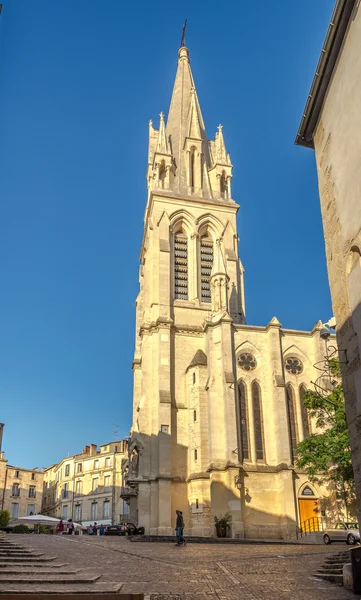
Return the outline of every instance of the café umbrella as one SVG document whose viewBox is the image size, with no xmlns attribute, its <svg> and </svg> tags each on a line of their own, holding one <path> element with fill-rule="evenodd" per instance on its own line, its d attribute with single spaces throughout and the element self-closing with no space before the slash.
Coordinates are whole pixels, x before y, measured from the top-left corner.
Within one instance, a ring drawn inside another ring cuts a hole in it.
<svg viewBox="0 0 361 600">
<path fill-rule="evenodd" d="M 21 517 L 16 520 L 31 524 L 38 525 L 43 525 L 56 526 L 61 520 L 57 518 L 44 515 L 39 514 L 35 515 L 30 515 L 25 517 Z M 76 528 L 87 529 L 80 524 L 73 522 L 74 527 Z M 65 525 L 69 522 L 63 520 Z"/>
</svg>

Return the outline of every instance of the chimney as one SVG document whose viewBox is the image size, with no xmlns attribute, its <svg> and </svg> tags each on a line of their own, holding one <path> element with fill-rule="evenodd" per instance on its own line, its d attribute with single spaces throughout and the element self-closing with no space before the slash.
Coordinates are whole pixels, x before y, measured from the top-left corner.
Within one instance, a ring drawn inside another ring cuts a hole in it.
<svg viewBox="0 0 361 600">
<path fill-rule="evenodd" d="M 86 446 L 84 446 L 82 453 L 83 454 L 89 454 L 90 450 L 90 448 L 87 444 Z"/>
<path fill-rule="evenodd" d="M 92 456 L 97 454 L 97 445 L 95 444 L 90 444 L 90 455 Z"/>
</svg>

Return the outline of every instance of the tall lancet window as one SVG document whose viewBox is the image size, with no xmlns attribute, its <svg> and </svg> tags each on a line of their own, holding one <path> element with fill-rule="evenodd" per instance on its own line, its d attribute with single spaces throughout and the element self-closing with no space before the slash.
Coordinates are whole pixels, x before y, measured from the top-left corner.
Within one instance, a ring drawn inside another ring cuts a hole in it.
<svg viewBox="0 0 361 600">
<path fill-rule="evenodd" d="M 307 392 L 306 386 L 302 384 L 299 388 L 299 393 L 301 409 L 302 421 L 303 435 L 304 439 L 309 437 L 310 435 L 310 427 L 308 411 L 307 409 L 304 405 L 304 397 L 306 390 Z"/>
<path fill-rule="evenodd" d="M 213 244 L 213 240 L 208 233 L 201 237 L 200 246 L 200 273 L 201 301 L 211 303 L 211 295 L 210 280 L 213 263 L 213 257 L 214 253 Z"/>
<path fill-rule="evenodd" d="M 240 429 L 241 440 L 242 456 L 242 460 L 249 460 L 249 446 L 248 423 L 247 394 L 246 386 L 244 382 L 240 381 L 238 386 L 239 392 L 239 407 Z"/>
<path fill-rule="evenodd" d="M 295 456 L 295 451 L 297 444 L 297 430 L 295 410 L 294 393 L 293 388 L 291 384 L 287 384 L 286 388 L 287 406 L 289 428 L 290 442 L 291 458 L 293 464 Z"/>
<path fill-rule="evenodd" d="M 159 187 L 163 189 L 164 189 L 165 185 L 166 172 L 165 161 L 163 160 L 160 165 L 159 170 Z"/>
<path fill-rule="evenodd" d="M 229 198 L 228 197 L 228 188 L 226 176 L 225 172 L 223 170 L 223 172 L 220 179 L 220 187 L 221 197 L 225 199 Z"/>
<path fill-rule="evenodd" d="M 175 299 L 188 300 L 188 243 L 186 234 L 179 232 L 174 235 L 174 295 Z"/>
<path fill-rule="evenodd" d="M 193 191 L 195 187 L 195 153 L 196 149 L 192 146 L 190 153 L 190 178 L 189 176 L 190 182 L 190 186 L 192 190 Z"/>
<path fill-rule="evenodd" d="M 255 380 L 252 384 L 252 400 L 253 406 L 254 428 L 255 441 L 256 453 L 256 460 L 264 461 L 264 442 L 263 421 L 261 391 L 259 384 Z"/>
</svg>

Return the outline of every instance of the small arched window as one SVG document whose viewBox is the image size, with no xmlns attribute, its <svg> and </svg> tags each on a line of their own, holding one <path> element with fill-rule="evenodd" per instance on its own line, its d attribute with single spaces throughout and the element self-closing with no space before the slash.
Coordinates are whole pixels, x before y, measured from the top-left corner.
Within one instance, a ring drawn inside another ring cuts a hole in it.
<svg viewBox="0 0 361 600">
<path fill-rule="evenodd" d="M 302 384 L 299 388 L 299 394 L 301 410 L 302 420 L 303 435 L 304 439 L 309 437 L 310 435 L 310 425 L 308 411 L 306 407 L 304 405 L 304 397 L 306 390 L 307 392 L 306 386 Z"/>
<path fill-rule="evenodd" d="M 210 280 L 213 263 L 213 240 L 209 233 L 205 233 L 201 238 L 200 245 L 200 287 L 201 301 L 211 303 L 211 295 Z"/>
<path fill-rule="evenodd" d="M 294 452 L 296 448 L 297 444 L 297 431 L 295 410 L 294 393 L 293 388 L 291 384 L 287 384 L 286 388 L 287 406 L 287 412 L 289 428 L 290 442 L 291 458 L 293 464 L 294 461 Z"/>
<path fill-rule="evenodd" d="M 242 460 L 249 460 L 249 446 L 248 423 L 247 394 L 246 385 L 241 380 L 238 385 L 239 393 L 239 407 L 240 429 L 241 440 L 242 456 Z"/>
<path fill-rule="evenodd" d="M 190 153 L 190 174 L 189 172 L 190 178 L 189 176 L 190 182 L 190 186 L 192 190 L 193 191 L 195 187 L 195 153 L 196 149 L 192 146 Z"/>
<path fill-rule="evenodd" d="M 166 171 L 165 163 L 164 159 L 161 163 L 159 170 L 159 187 L 164 189 L 165 185 Z"/>
<path fill-rule="evenodd" d="M 182 232 L 177 232 L 174 237 L 174 295 L 175 299 L 188 300 L 188 243 L 187 236 Z"/>
<path fill-rule="evenodd" d="M 252 384 L 252 402 L 253 406 L 254 426 L 255 441 L 256 451 L 256 460 L 264 461 L 264 445 L 263 422 L 262 405 L 261 394 L 261 390 L 259 385 L 255 380 Z"/>
<path fill-rule="evenodd" d="M 225 199 L 229 198 L 228 197 L 228 188 L 226 174 L 224 170 L 223 172 L 220 179 L 220 187 L 221 197 Z"/>
</svg>

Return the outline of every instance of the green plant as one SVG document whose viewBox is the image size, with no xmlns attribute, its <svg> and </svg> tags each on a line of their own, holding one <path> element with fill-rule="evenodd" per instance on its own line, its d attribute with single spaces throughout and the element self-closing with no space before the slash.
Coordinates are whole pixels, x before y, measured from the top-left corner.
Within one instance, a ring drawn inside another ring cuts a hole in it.
<svg viewBox="0 0 361 600">
<path fill-rule="evenodd" d="M 38 528 L 38 532 L 39 534 L 43 534 L 47 533 L 47 529 L 46 525 L 42 524 L 39 524 Z"/>
<path fill-rule="evenodd" d="M 343 389 L 341 384 L 338 384 L 329 395 L 323 397 L 313 391 L 309 390 L 305 393 L 303 402 L 308 411 L 310 416 L 316 420 L 316 426 L 322 432 L 313 434 L 298 444 L 296 451 L 296 459 L 297 467 L 305 471 L 308 475 L 311 481 L 322 483 L 332 483 L 338 496 L 342 498 L 345 504 L 346 512 L 348 512 L 348 506 L 353 500 L 355 494 L 349 435 L 347 424 Z M 337 377 L 340 369 L 337 361 L 330 361 L 330 371 Z"/>
<path fill-rule="evenodd" d="M 221 517 L 214 516 L 214 519 L 216 526 L 223 527 L 229 527 L 229 524 L 232 519 L 231 515 L 228 513 L 224 513 L 226 514 L 219 516 Z"/>
<path fill-rule="evenodd" d="M 10 521 L 10 514 L 8 510 L 0 510 L 0 529 L 2 529 L 8 526 Z"/>
<path fill-rule="evenodd" d="M 21 534 L 25 533 L 29 533 L 29 530 L 28 526 L 23 524 L 21 524 L 14 526 L 14 528 L 12 529 L 12 533 L 17 533 Z"/>
</svg>

